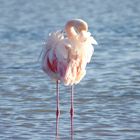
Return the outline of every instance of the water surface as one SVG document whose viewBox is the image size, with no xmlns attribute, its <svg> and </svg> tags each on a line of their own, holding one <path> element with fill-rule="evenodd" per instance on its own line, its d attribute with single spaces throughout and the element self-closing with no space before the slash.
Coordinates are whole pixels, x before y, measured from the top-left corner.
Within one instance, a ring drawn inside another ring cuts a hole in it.
<svg viewBox="0 0 140 140">
<path fill-rule="evenodd" d="M 66 21 L 72 18 L 81 18 L 87 21 L 91 32 L 97 40 L 99 45 L 95 47 L 95 52 L 91 62 L 87 67 L 87 75 L 75 89 L 74 103 L 75 105 L 74 128 L 74 140 L 139 140 L 140 138 L 140 52 L 140 15 L 140 0 L 128 0 L 124 1 L 120 0 L 89 0 L 85 1 L 77 0 L 60 1 L 54 0 L 39 0 L 41 1 L 34 0 L 30 1 L 20 0 L 1 0 L 0 3 L 0 140 L 51 140 L 55 139 L 55 109 L 56 105 L 55 98 L 55 83 L 48 78 L 42 71 L 40 67 L 40 59 L 38 62 L 38 57 L 41 51 L 48 33 L 54 30 L 63 28 Z M 70 105 L 70 88 L 60 85 L 60 91 L 61 113 L 59 125 L 59 135 L 61 140 L 66 140 L 70 139 L 70 117 L 69 113 Z"/>
</svg>

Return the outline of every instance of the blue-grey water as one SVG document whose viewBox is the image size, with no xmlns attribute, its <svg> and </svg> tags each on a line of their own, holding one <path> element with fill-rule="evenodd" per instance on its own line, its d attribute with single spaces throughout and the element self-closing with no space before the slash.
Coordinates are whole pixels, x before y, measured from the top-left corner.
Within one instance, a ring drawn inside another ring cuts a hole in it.
<svg viewBox="0 0 140 140">
<path fill-rule="evenodd" d="M 40 65 L 42 60 L 38 59 L 46 38 L 49 32 L 58 29 L 62 29 L 66 21 L 73 18 L 81 18 L 88 22 L 90 31 L 96 39 L 99 45 L 95 47 L 95 52 L 91 62 L 87 67 L 87 72 L 86 76 L 75 88 L 74 103 L 75 107 L 74 126 L 74 140 L 140 140 L 140 0 L 29 0 L 0 0 L 0 140 L 55 140 L 55 110 L 56 104 L 55 83 L 48 78 L 42 71 Z M 70 116 L 69 112 L 70 104 L 70 88 L 60 85 L 60 102 L 61 112 L 59 126 L 59 134 L 60 140 L 71 140 L 70 129 Z"/>
</svg>

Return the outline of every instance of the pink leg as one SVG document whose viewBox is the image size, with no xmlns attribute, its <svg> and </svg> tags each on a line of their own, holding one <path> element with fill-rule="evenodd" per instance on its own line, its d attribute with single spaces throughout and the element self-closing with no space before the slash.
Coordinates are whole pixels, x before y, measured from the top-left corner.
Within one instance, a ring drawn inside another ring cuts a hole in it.
<svg viewBox="0 0 140 140">
<path fill-rule="evenodd" d="M 59 82 L 57 80 L 56 85 L 56 92 L 57 96 L 56 100 L 57 104 L 56 115 L 56 138 L 57 140 L 59 136 L 58 135 L 58 130 L 59 118 L 60 114 L 59 101 Z"/>
<path fill-rule="evenodd" d="M 74 109 L 73 96 L 74 90 L 74 86 L 71 86 L 71 106 L 70 110 L 71 120 L 71 140 L 73 140 L 73 121 L 74 113 Z"/>
<path fill-rule="evenodd" d="M 56 98 L 57 106 L 56 115 L 58 118 L 60 114 L 59 101 L 59 81 L 56 82 L 56 87 L 57 99 Z"/>
<path fill-rule="evenodd" d="M 74 86 L 71 86 L 71 103 L 70 114 L 72 118 L 74 115 L 74 109 L 73 96 L 74 90 Z"/>
</svg>

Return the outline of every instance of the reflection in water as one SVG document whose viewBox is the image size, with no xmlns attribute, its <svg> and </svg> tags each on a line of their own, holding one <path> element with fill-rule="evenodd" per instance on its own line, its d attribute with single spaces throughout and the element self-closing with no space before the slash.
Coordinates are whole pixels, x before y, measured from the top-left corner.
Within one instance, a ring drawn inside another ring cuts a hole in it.
<svg viewBox="0 0 140 140">
<path fill-rule="evenodd" d="M 75 116 L 71 115 L 70 122 L 70 132 L 71 140 L 74 140 L 74 136 L 73 138 L 74 134 L 74 127 L 73 123 L 74 117 Z M 59 124 L 60 114 L 57 115 L 56 113 L 56 140 L 60 140 L 59 133 Z"/>
<path fill-rule="evenodd" d="M 56 140 L 59 140 L 59 120 L 60 114 L 57 115 L 56 113 Z"/>
<path fill-rule="evenodd" d="M 74 119 L 73 115 L 71 115 L 71 140 L 73 140 L 74 130 L 73 123 L 73 119 Z"/>
<path fill-rule="evenodd" d="M 71 140 L 73 140 L 74 129 L 73 126 L 74 112 L 74 102 L 73 101 L 74 97 L 73 99 L 74 90 L 74 86 L 71 86 L 71 100 L 70 115 L 70 128 Z M 56 117 L 56 140 L 59 140 L 59 121 L 60 115 L 59 100 L 59 85 L 57 81 L 56 86 L 56 90 L 57 96 L 56 100 L 57 104 Z"/>
</svg>

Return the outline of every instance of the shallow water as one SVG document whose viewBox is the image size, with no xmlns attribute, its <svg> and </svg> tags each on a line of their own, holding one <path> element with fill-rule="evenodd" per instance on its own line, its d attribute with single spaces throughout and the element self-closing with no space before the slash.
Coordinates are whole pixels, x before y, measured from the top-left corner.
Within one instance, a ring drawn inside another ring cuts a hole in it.
<svg viewBox="0 0 140 140">
<path fill-rule="evenodd" d="M 73 140 L 80 140 L 136 140 L 140 140 L 140 41 L 140 0 L 128 0 L 124 1 L 120 0 L 89 0 L 85 1 L 77 0 L 62 1 L 52 0 L 39 0 L 41 1 L 34 0 L 30 1 L 20 0 L 1 0 L 0 3 L 0 140 L 51 140 L 55 139 L 55 128 L 56 122 L 55 109 L 56 105 L 55 98 L 55 83 L 44 74 L 40 68 L 40 59 L 38 59 L 40 53 L 46 37 L 50 31 L 63 27 L 66 21 L 72 18 L 80 18 L 84 19 L 88 22 L 90 31 L 96 38 L 99 45 L 95 47 L 95 52 L 91 62 L 87 67 L 87 74 L 80 84 L 75 86 L 74 105 L 75 105 L 74 128 Z M 60 85 L 60 91 L 61 113 L 59 125 L 59 136 L 61 140 L 66 140 L 71 139 L 70 130 L 70 117 L 69 113 L 70 103 L 70 88 Z"/>
</svg>

